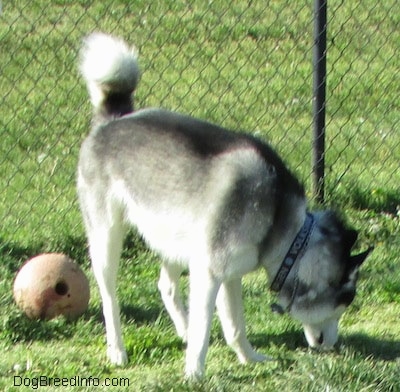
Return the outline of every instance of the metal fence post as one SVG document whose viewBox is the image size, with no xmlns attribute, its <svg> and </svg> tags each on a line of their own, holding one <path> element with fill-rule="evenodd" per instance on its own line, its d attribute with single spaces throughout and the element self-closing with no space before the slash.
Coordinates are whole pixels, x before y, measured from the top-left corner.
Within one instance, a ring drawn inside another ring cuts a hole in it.
<svg viewBox="0 0 400 392">
<path fill-rule="evenodd" d="M 313 194 L 317 201 L 321 203 L 324 201 L 324 173 L 325 151 L 325 128 L 326 86 L 326 43 L 327 21 L 327 0 L 314 0 L 314 34 L 313 57 L 313 147 L 312 162 L 313 184 Z"/>
</svg>

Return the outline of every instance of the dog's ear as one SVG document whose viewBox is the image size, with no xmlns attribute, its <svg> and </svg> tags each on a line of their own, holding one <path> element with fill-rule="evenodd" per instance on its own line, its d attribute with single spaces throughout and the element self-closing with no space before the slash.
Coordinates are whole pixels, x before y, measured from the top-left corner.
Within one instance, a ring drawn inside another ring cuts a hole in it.
<svg viewBox="0 0 400 392">
<path fill-rule="evenodd" d="M 338 306 L 343 305 L 347 307 L 348 306 L 352 303 L 355 297 L 356 293 L 356 289 L 355 284 L 351 283 L 346 283 L 348 284 L 345 284 L 337 295 L 336 300 L 336 305 Z"/>
<path fill-rule="evenodd" d="M 355 230 L 351 229 L 347 229 L 344 234 L 344 248 L 346 253 L 349 254 L 351 249 L 354 245 L 357 240 L 358 236 L 358 232 Z"/>
<path fill-rule="evenodd" d="M 358 278 L 358 272 L 359 268 L 373 249 L 373 247 L 370 247 L 369 249 L 359 254 L 355 255 L 349 256 L 347 260 L 346 267 L 342 280 L 341 284 L 346 284 L 350 282 L 353 284 L 355 284 Z"/>
<path fill-rule="evenodd" d="M 372 247 L 370 247 L 370 248 L 363 252 L 359 254 L 355 255 L 349 257 L 348 264 L 350 270 L 352 270 L 359 267 L 364 262 L 368 255 L 372 252 L 374 248 Z"/>
</svg>

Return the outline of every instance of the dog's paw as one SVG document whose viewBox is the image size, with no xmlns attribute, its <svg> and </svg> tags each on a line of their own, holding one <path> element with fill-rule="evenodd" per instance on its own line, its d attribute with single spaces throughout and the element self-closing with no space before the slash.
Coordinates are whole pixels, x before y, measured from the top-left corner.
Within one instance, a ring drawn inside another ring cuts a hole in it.
<svg viewBox="0 0 400 392">
<path fill-rule="evenodd" d="M 203 370 L 196 368 L 191 368 L 187 366 L 186 365 L 185 372 L 185 379 L 189 382 L 195 383 L 201 381 L 204 377 L 204 370 Z"/>
<path fill-rule="evenodd" d="M 258 362 L 271 361 L 275 359 L 273 358 L 257 352 L 258 351 L 253 350 L 250 352 L 246 353 L 245 357 L 244 355 L 239 356 L 239 361 L 242 363 Z"/>
<path fill-rule="evenodd" d="M 124 349 L 120 349 L 115 347 L 108 347 L 107 354 L 109 359 L 112 364 L 117 366 L 121 366 L 125 365 L 128 361 L 127 353 Z"/>
<path fill-rule="evenodd" d="M 192 382 L 196 382 L 202 380 L 204 376 L 205 371 L 205 367 L 203 362 L 202 364 L 197 358 L 192 358 L 186 354 L 185 369 L 185 379 L 188 381 Z"/>
</svg>

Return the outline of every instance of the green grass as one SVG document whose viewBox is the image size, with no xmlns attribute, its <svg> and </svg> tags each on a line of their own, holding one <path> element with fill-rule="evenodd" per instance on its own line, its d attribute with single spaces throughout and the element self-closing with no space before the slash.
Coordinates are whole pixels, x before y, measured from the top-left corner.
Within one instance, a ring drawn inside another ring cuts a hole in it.
<svg viewBox="0 0 400 392">
<path fill-rule="evenodd" d="M 310 2 L 254 1 L 250 6 L 243 0 L 230 4 L 223 0 L 186 2 L 180 1 L 149 2 L 141 1 L 64 1 L 15 0 L 3 3 L 3 13 L 0 17 L 0 133 L 2 142 L 0 146 L 0 220 L 0 349 L 4 353 L 0 361 L 0 390 L 24 390 L 13 385 L 15 375 L 33 381 L 37 377 L 95 377 L 101 379 L 129 379 L 130 390 L 159 391 L 386 391 L 399 391 L 400 351 L 400 280 L 397 267 L 400 242 L 400 154 L 398 72 L 399 13 L 396 1 L 330 2 L 328 42 L 327 173 L 327 204 L 343 209 L 349 222 L 361 231 L 358 249 L 374 244 L 376 249 L 362 268 L 357 299 L 342 319 L 340 348 L 334 353 L 319 354 L 308 349 L 299 325 L 287 318 L 272 314 L 268 307 L 274 298 L 268 293 L 263 273 L 251 274 L 244 281 L 246 313 L 249 337 L 258 349 L 277 360 L 261 364 L 241 366 L 224 343 L 218 321 L 214 321 L 205 382 L 198 385 L 187 384 L 183 379 L 184 347 L 175 334 L 157 291 L 158 259 L 134 234 L 129 238 L 123 257 L 119 290 L 125 339 L 131 362 L 125 368 L 114 368 L 106 361 L 104 334 L 99 296 L 90 268 L 75 190 L 75 174 L 79 145 L 89 130 L 90 106 L 85 88 L 77 70 L 78 49 L 83 36 L 93 30 L 112 32 L 136 44 L 140 53 L 142 77 L 136 96 L 136 107 L 161 106 L 197 116 L 237 130 L 245 130 L 271 142 L 310 190 L 312 12 Z M 91 282 L 92 294 L 88 312 L 78 321 L 70 323 L 62 319 L 45 322 L 27 320 L 16 308 L 12 299 L 12 283 L 17 270 L 26 259 L 43 251 L 66 252 L 81 265 Z M 71 386 L 63 390 L 107 390 L 113 387 L 79 388 Z M 43 390 L 60 390 L 56 386 Z"/>
</svg>

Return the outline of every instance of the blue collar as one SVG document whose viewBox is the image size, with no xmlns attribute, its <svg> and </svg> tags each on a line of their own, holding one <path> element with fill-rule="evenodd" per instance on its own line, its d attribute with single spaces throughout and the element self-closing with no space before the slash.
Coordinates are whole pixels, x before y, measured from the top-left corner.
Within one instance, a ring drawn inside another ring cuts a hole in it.
<svg viewBox="0 0 400 392">
<path fill-rule="evenodd" d="M 312 214 L 307 213 L 305 221 L 301 229 L 297 234 L 290 247 L 270 287 L 271 290 L 275 292 L 279 292 L 283 286 L 291 270 L 297 259 L 302 257 L 308 245 L 309 240 L 315 224 L 314 218 Z"/>
</svg>

